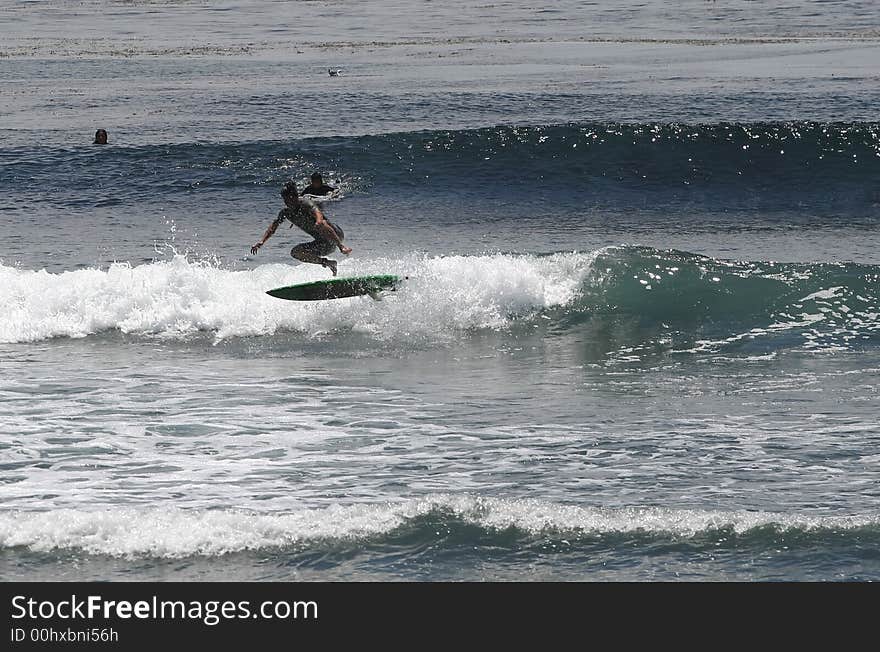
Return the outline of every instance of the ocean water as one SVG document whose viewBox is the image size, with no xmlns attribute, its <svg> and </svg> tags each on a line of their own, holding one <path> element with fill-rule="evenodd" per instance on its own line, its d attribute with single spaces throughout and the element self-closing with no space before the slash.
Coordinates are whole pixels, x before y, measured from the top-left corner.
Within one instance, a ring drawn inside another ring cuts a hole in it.
<svg viewBox="0 0 880 652">
<path fill-rule="evenodd" d="M 785 581 L 880 580 L 880 22 L 873 2 L 559 2 L 540 8 L 525 2 L 92 2 L 0 2 L 0 577 L 6 580 Z M 395 272 L 410 279 L 378 303 L 366 297 L 302 304 L 272 299 L 265 289 L 327 277 L 326 270 L 291 260 L 288 249 L 308 237 L 283 226 L 256 256 L 249 251 L 281 207 L 280 186 L 318 170 L 341 192 L 323 208 L 345 231 L 352 256 L 337 255 L 341 276 Z M 108 146 L 90 144 L 98 127 L 109 131 Z"/>
</svg>

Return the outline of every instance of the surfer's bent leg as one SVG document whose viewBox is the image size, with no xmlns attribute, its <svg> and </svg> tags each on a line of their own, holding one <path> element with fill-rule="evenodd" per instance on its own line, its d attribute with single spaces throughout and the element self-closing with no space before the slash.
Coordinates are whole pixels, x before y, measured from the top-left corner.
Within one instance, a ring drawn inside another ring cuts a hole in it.
<svg viewBox="0 0 880 652">
<path fill-rule="evenodd" d="M 330 269 L 334 277 L 337 272 L 337 264 L 334 260 L 323 257 L 331 253 L 335 249 L 335 244 L 329 241 L 315 239 L 311 242 L 299 244 L 292 248 L 290 253 L 292 257 L 303 262 L 322 265 L 320 266 Z"/>
</svg>

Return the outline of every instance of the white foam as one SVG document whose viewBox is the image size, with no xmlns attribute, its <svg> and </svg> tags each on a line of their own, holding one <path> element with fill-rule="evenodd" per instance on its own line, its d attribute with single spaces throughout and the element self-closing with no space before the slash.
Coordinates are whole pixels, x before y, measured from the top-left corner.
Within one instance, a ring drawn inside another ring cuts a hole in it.
<svg viewBox="0 0 880 652">
<path fill-rule="evenodd" d="M 272 264 L 245 271 L 228 270 L 176 256 L 171 260 L 141 265 L 115 264 L 105 270 L 91 269 L 66 272 L 58 274 L 0 266 L 0 343 L 32 342 L 54 337 L 82 337 L 112 329 L 125 333 L 179 337 L 201 331 L 213 332 L 218 339 L 240 336 L 265 335 L 281 330 L 294 330 L 315 336 L 343 328 L 368 333 L 383 339 L 411 335 L 441 336 L 457 329 L 505 328 L 510 319 L 573 300 L 594 256 L 574 253 L 543 257 L 510 255 L 429 257 L 392 260 L 346 260 L 344 275 L 391 273 L 412 277 L 399 291 L 380 304 L 363 297 L 316 303 L 287 302 L 266 296 L 265 291 L 274 287 L 326 278 L 326 271 L 315 266 Z"/>
<path fill-rule="evenodd" d="M 739 534 L 761 526 L 807 530 L 830 528 L 844 529 L 877 525 L 878 517 L 862 516 L 824 517 L 742 511 L 689 510 L 648 507 L 609 509 L 563 505 L 533 500 L 440 495 L 394 503 L 306 508 L 291 514 L 265 514 L 236 510 L 187 510 L 175 508 L 122 508 L 91 511 L 64 509 L 42 512 L 0 512 L 0 547 L 24 546 L 37 553 L 66 548 L 89 553 L 128 557 L 148 556 L 155 557 L 213 556 L 234 552 L 303 545 L 319 540 L 355 540 L 389 533 L 410 519 L 443 509 L 466 522 L 490 529 L 516 528 L 534 534 L 555 533 L 565 535 L 649 532 L 689 538 L 712 529 L 729 527 Z"/>
<path fill-rule="evenodd" d="M 67 509 L 41 513 L 7 513 L 0 515 L 0 541 L 4 547 L 25 546 L 37 552 L 57 549 L 81 549 L 88 553 L 121 556 L 146 555 L 160 557 L 177 557 L 191 555 L 217 555 L 231 552 L 294 545 L 305 540 L 326 538 L 341 539 L 361 537 L 388 531 L 401 523 L 402 517 L 393 509 L 368 506 L 350 508 L 334 507 L 283 515 L 257 514 L 232 510 L 191 511 L 177 509 L 116 509 L 91 512 Z"/>
<path fill-rule="evenodd" d="M 876 524 L 878 519 L 864 516 L 826 517 L 794 515 L 769 512 L 679 509 L 652 507 L 632 507 L 615 509 L 587 508 L 576 506 L 549 504 L 534 500 L 501 500 L 480 500 L 485 505 L 484 512 L 479 519 L 480 524 L 500 529 L 514 527 L 536 534 L 550 531 L 562 533 L 622 533 L 645 532 L 661 533 L 681 537 L 692 537 L 713 529 L 730 528 L 737 533 L 743 533 L 758 527 L 774 526 L 784 529 L 794 528 L 806 530 L 833 527 L 850 528 Z"/>
<path fill-rule="evenodd" d="M 800 299 L 803 302 L 812 300 L 814 301 L 835 299 L 842 296 L 841 291 L 845 289 L 841 286 L 826 289 L 814 292 Z"/>
</svg>

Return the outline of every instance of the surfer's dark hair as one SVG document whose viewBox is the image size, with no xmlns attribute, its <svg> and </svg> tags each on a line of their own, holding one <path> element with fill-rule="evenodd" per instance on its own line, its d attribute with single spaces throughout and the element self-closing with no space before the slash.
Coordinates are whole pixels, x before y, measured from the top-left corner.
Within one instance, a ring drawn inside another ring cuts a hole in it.
<svg viewBox="0 0 880 652">
<path fill-rule="evenodd" d="M 296 184 L 294 181 L 290 181 L 285 183 L 281 190 L 281 197 L 294 196 L 294 197 L 298 196 L 298 189 Z"/>
<path fill-rule="evenodd" d="M 316 172 L 312 174 L 310 178 L 313 180 L 323 180 L 321 173 L 317 172 Z"/>
</svg>

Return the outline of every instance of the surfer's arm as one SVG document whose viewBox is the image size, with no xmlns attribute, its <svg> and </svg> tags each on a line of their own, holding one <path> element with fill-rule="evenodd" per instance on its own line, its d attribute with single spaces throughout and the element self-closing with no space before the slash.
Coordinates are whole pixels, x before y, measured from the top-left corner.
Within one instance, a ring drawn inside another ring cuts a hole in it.
<svg viewBox="0 0 880 652">
<path fill-rule="evenodd" d="M 313 211 L 316 226 L 326 238 L 334 242 L 342 253 L 347 254 L 351 252 L 351 248 L 345 246 L 339 238 L 335 230 L 329 224 L 321 211 L 317 207 L 313 207 Z"/>
<path fill-rule="evenodd" d="M 279 225 L 283 220 L 275 219 L 270 225 L 265 232 L 259 242 L 252 246 L 251 251 L 252 254 L 255 255 L 263 244 L 275 233 Z"/>
</svg>

